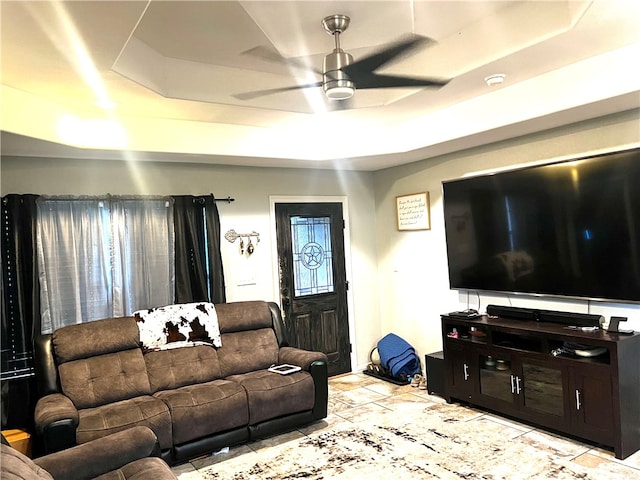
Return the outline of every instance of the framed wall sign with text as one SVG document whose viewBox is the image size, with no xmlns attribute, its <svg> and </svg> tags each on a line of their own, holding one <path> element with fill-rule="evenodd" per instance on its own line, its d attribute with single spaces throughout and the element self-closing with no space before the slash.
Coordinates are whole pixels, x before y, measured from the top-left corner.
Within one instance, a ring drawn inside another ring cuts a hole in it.
<svg viewBox="0 0 640 480">
<path fill-rule="evenodd" d="M 412 230 L 430 230 L 430 205 L 429 192 L 420 193 L 398 196 L 396 198 L 396 206 L 397 228 L 399 231 Z"/>
</svg>

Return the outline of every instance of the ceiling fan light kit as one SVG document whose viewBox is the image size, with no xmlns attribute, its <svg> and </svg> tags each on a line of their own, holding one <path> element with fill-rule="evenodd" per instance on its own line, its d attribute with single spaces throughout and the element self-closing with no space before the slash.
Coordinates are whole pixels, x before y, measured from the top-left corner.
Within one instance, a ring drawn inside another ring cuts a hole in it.
<svg viewBox="0 0 640 480">
<path fill-rule="evenodd" d="M 353 63 L 353 58 L 350 54 L 343 51 L 334 50 L 334 52 L 325 56 L 323 64 L 323 89 L 328 99 L 335 100 L 343 100 L 352 97 L 355 92 L 355 84 L 341 69 Z"/>
<path fill-rule="evenodd" d="M 352 97 L 355 93 L 355 89 L 353 86 L 353 82 L 345 82 L 345 85 L 340 85 L 338 80 L 337 83 L 334 87 L 334 82 L 329 82 L 325 83 L 324 87 L 325 94 L 328 99 L 333 100 L 345 100 Z"/>
</svg>

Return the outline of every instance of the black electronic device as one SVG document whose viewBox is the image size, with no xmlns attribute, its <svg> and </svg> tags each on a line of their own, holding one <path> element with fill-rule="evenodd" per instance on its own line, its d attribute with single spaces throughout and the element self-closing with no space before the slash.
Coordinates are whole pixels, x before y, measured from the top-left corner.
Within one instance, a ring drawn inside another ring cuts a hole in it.
<svg viewBox="0 0 640 480">
<path fill-rule="evenodd" d="M 443 182 L 443 200 L 450 286 L 454 289 L 528 294 L 606 300 L 635 303 L 640 301 L 640 263 L 632 260 L 640 257 L 640 222 L 629 220 L 637 217 L 640 204 L 640 148 L 625 151 Z"/>
<path fill-rule="evenodd" d="M 481 316 L 476 309 L 467 309 L 460 311 L 456 311 L 448 313 L 449 316 L 454 317 L 460 318 L 471 319 L 476 318 Z"/>
<path fill-rule="evenodd" d="M 520 320 L 530 320 L 534 321 L 538 319 L 537 318 L 536 310 L 532 309 L 518 307 L 494 305 L 487 305 L 487 314 L 493 316 L 515 319 Z"/>
<path fill-rule="evenodd" d="M 545 322 L 556 323 L 581 327 L 599 327 L 604 318 L 601 315 L 570 312 L 566 312 L 545 310 L 538 310 L 538 321 Z"/>
<path fill-rule="evenodd" d="M 445 397 L 445 376 L 444 355 L 443 351 L 425 354 L 425 369 L 427 380 L 427 390 L 429 394 L 434 394 Z"/>
<path fill-rule="evenodd" d="M 621 329 L 619 323 L 627 321 L 627 317 L 612 316 L 608 325 L 607 332 L 619 333 L 626 334 L 633 334 L 635 330 L 629 329 Z"/>
<path fill-rule="evenodd" d="M 487 312 L 488 315 L 504 318 L 528 321 L 535 321 L 568 325 L 582 327 L 599 327 L 603 319 L 602 315 L 548 310 L 496 305 L 487 305 Z"/>
</svg>

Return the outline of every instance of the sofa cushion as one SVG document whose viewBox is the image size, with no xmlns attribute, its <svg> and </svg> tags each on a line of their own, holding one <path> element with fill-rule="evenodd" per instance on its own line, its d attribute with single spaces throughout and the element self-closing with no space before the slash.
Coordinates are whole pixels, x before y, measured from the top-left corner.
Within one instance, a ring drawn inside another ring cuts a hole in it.
<svg viewBox="0 0 640 480">
<path fill-rule="evenodd" d="M 1 443 L 0 448 L 0 478 L 7 479 L 40 480 L 53 480 L 53 477 L 46 471 L 37 465 L 30 459 L 18 451 L 7 445 Z"/>
<path fill-rule="evenodd" d="M 157 457 L 148 457 L 130 463 L 117 470 L 105 474 L 97 477 L 93 480 L 146 480 L 150 479 L 157 480 L 174 480 L 177 478 L 166 463 L 161 459 Z"/>
<path fill-rule="evenodd" d="M 247 425 L 248 421 L 248 411 L 246 394 L 243 388 L 237 383 L 221 379 L 206 383 L 187 386 L 172 390 L 157 392 L 154 396 L 162 400 L 170 408 L 174 443 L 175 445 L 216 433 Z"/>
<path fill-rule="evenodd" d="M 76 443 L 84 443 L 128 428 L 137 425 L 143 425 L 149 427 L 156 435 L 162 449 L 169 449 L 172 445 L 171 418 L 167 406 L 160 400 L 152 396 L 142 396 L 79 411 L 79 422 L 76 432 Z"/>
<path fill-rule="evenodd" d="M 101 355 L 94 357 L 67 362 L 59 366 L 59 377 L 64 394 L 70 398 L 78 409 L 95 407 L 109 403 L 152 393 L 141 349 L 136 349 Z"/>
<path fill-rule="evenodd" d="M 273 328 L 273 322 L 269 308 L 268 303 L 263 301 L 248 301 L 244 302 L 236 302 L 216 304 L 216 311 L 218 318 L 219 327 L 221 334 L 266 328 Z"/>
<path fill-rule="evenodd" d="M 144 355 L 150 386 L 152 393 L 163 390 L 175 389 L 187 385 L 208 382 L 222 377 L 217 352 L 212 346 L 195 346 L 159 351 L 148 352 Z"/>
<path fill-rule="evenodd" d="M 222 346 L 218 351 L 218 356 L 223 377 L 236 374 L 241 374 L 257 370 L 265 369 L 277 363 L 279 349 L 275 333 L 272 328 L 263 328 L 258 330 L 243 331 L 235 333 L 226 333 L 222 335 Z"/>
<path fill-rule="evenodd" d="M 136 348 L 140 346 L 139 333 L 136 321 L 133 317 L 119 317 L 108 319 L 98 320 L 60 328 L 53 333 L 52 338 L 57 363 L 61 364 L 69 361 Z"/>
<path fill-rule="evenodd" d="M 313 377 L 307 372 L 301 371 L 286 375 L 282 375 L 264 370 L 238 375 L 233 375 L 227 379 L 240 383 L 244 387 L 247 393 L 249 408 L 249 424 L 254 425 L 262 421 L 290 414 L 313 409 L 315 399 L 315 391 Z"/>
</svg>

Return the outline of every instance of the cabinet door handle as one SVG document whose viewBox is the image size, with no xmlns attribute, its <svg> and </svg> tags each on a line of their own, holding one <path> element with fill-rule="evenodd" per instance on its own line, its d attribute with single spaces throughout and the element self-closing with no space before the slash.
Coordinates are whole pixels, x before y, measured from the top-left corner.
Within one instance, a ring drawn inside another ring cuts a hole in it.
<svg viewBox="0 0 640 480">
<path fill-rule="evenodd" d="M 516 394 L 520 394 L 521 390 L 520 382 L 521 380 L 519 376 L 516 376 Z"/>
<path fill-rule="evenodd" d="M 514 375 L 510 375 L 511 387 L 511 393 L 514 394 L 515 392 L 515 382 Z"/>
<path fill-rule="evenodd" d="M 576 401 L 576 408 L 579 412 L 581 406 L 580 397 L 580 392 L 577 388 L 575 391 Z"/>
<path fill-rule="evenodd" d="M 465 362 L 463 365 L 464 375 L 464 379 L 465 381 L 468 380 L 469 376 L 468 371 L 468 366 Z"/>
</svg>

